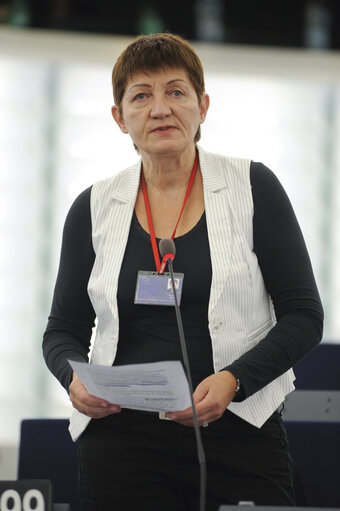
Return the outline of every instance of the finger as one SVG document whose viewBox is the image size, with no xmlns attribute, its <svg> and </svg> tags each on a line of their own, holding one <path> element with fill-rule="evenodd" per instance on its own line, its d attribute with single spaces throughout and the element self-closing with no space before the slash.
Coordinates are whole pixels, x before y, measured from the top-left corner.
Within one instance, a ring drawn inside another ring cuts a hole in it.
<svg viewBox="0 0 340 511">
<path fill-rule="evenodd" d="M 119 413 L 122 411 L 120 410 L 114 410 L 116 411 L 103 412 L 99 412 L 97 413 L 93 411 L 89 411 L 86 415 L 91 418 L 96 419 L 104 418 L 110 415 L 114 415 Z"/>
<path fill-rule="evenodd" d="M 120 406 L 116 404 L 113 404 L 99 398 L 92 396 L 86 392 L 78 396 L 69 395 L 73 406 L 73 407 L 77 409 L 82 412 L 85 411 L 87 415 L 91 415 L 96 414 L 106 415 L 120 411 Z"/>
<path fill-rule="evenodd" d="M 208 396 L 205 398 L 195 406 L 196 410 L 197 419 L 200 426 L 201 426 L 206 422 L 210 423 L 220 418 L 223 410 L 217 405 L 214 400 L 209 399 Z M 190 426 L 194 426 L 194 417 L 192 408 L 189 408 L 183 411 L 171 412 L 166 413 L 166 416 L 170 419 L 183 425 Z"/>
<path fill-rule="evenodd" d="M 173 421 L 185 426 L 190 427 L 194 427 L 195 423 L 193 417 L 192 419 L 180 420 Z M 198 418 L 198 426 L 201 427 L 205 427 L 210 423 L 208 422 L 213 422 L 213 420 L 210 421 L 203 418 Z"/>
<path fill-rule="evenodd" d="M 184 410 L 172 412 L 168 412 L 164 415 L 168 418 L 172 420 L 179 421 L 183 421 L 192 419 L 193 415 L 193 412 L 191 407 L 188 408 Z"/>
<path fill-rule="evenodd" d="M 193 397 L 195 405 L 196 405 L 206 398 L 206 397 L 209 392 L 210 386 L 204 381 L 199 384 L 196 388 L 193 394 Z"/>
<path fill-rule="evenodd" d="M 110 407 L 105 409 L 93 407 L 79 408 L 80 409 L 77 408 L 79 412 L 92 418 L 102 418 L 107 416 L 113 414 L 121 412 L 121 408 L 117 405 L 114 405 Z"/>
<path fill-rule="evenodd" d="M 118 405 L 110 403 L 103 399 L 89 394 L 76 373 L 73 373 L 73 378 L 69 388 L 70 394 L 70 399 L 74 408 L 78 410 L 81 413 L 93 418 L 97 418 L 104 417 L 113 413 L 118 413 L 121 409 Z"/>
<path fill-rule="evenodd" d="M 194 416 L 192 408 L 185 411 L 175 412 L 169 412 L 165 414 L 167 418 L 184 425 L 194 425 Z M 196 406 L 196 414 L 199 425 L 208 420 L 212 419 L 213 415 L 209 409 L 204 408 L 200 409 Z"/>
<path fill-rule="evenodd" d="M 97 397 L 91 395 L 87 393 L 79 399 L 78 397 L 78 399 L 87 406 L 91 407 L 100 408 L 108 408 L 113 405 L 107 401 Z"/>
<path fill-rule="evenodd" d="M 109 402 L 103 399 L 89 394 L 83 384 L 79 381 L 70 386 L 70 399 L 75 407 L 78 409 L 83 408 L 83 406 L 88 407 L 97 407 L 108 408 L 112 405 Z"/>
</svg>

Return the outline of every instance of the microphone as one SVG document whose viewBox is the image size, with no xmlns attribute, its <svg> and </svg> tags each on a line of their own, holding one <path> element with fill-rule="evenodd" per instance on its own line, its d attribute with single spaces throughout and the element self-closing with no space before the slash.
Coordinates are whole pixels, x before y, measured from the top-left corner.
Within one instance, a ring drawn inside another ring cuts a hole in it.
<svg viewBox="0 0 340 511">
<path fill-rule="evenodd" d="M 159 244 L 159 248 L 160 254 L 162 258 L 162 261 L 159 272 L 161 274 L 165 273 L 164 272 L 165 267 L 169 259 L 173 260 L 176 254 L 176 249 L 175 244 L 173 240 L 169 238 L 165 238 L 160 240 Z"/>
<path fill-rule="evenodd" d="M 198 456 L 200 467 L 200 511 L 205 511 L 206 479 L 206 462 L 196 410 L 195 404 L 193 398 L 193 389 L 191 373 L 183 327 L 177 296 L 174 279 L 173 262 L 176 252 L 175 242 L 169 238 L 160 239 L 159 246 L 160 256 L 163 258 L 160 273 L 164 272 L 165 265 L 168 264 L 168 267 L 172 283 L 172 291 L 174 297 L 176 316 L 182 353 L 185 370 L 188 381 L 193 412 L 194 428 L 195 432 Z"/>
</svg>

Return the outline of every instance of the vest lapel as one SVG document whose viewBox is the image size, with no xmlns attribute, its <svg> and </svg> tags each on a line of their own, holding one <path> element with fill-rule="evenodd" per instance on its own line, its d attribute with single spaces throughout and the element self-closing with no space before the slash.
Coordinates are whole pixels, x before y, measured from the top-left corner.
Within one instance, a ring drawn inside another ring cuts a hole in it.
<svg viewBox="0 0 340 511">
<path fill-rule="evenodd" d="M 99 254 L 95 262 L 89 284 L 89 294 L 95 301 L 97 305 L 96 312 L 101 321 L 98 321 L 98 332 L 111 330 L 106 326 L 112 323 L 112 317 L 116 322 L 118 318 L 118 308 L 116 298 L 119 274 L 124 255 L 139 184 L 140 174 L 140 162 L 122 172 L 122 173 L 109 184 L 107 180 L 94 185 L 92 192 L 93 198 L 92 214 L 93 218 L 93 238 L 95 251 L 97 252 L 97 242 L 100 246 Z M 115 336 L 118 337 L 118 329 L 115 329 Z"/>
<path fill-rule="evenodd" d="M 199 148 L 200 167 L 203 179 L 206 217 L 211 258 L 212 266 L 212 281 L 209 308 L 209 314 L 213 311 L 220 298 L 229 272 L 232 243 L 231 217 L 229 195 L 230 192 L 227 181 L 226 173 L 221 164 L 221 160 L 217 155 L 206 152 Z"/>
<path fill-rule="evenodd" d="M 110 306 L 113 316 L 117 321 L 118 317 L 118 308 L 116 298 L 118 283 L 118 278 L 124 255 L 129 234 L 140 178 L 140 171 L 141 165 L 140 162 L 127 169 L 127 171 L 121 174 L 119 182 L 112 194 L 112 207 L 108 213 L 111 218 L 112 239 L 110 245 L 110 256 L 106 258 L 111 261 L 108 265 L 108 274 L 113 277 L 106 280 L 106 288 L 107 296 L 111 296 Z M 112 281 L 114 284 L 114 290 L 112 290 Z"/>
</svg>

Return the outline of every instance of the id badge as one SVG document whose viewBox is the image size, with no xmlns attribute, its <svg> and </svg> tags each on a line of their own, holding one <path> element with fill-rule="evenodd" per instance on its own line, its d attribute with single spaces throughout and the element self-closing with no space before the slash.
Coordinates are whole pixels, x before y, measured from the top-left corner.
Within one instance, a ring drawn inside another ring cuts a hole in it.
<svg viewBox="0 0 340 511">
<path fill-rule="evenodd" d="M 172 282 L 170 273 L 158 274 L 157 272 L 147 271 L 138 271 L 137 280 L 134 303 L 137 304 L 164 305 L 175 305 L 175 301 L 172 288 Z M 176 292 L 178 304 L 180 304 L 183 284 L 184 274 L 182 273 L 174 273 L 175 292 Z"/>
</svg>

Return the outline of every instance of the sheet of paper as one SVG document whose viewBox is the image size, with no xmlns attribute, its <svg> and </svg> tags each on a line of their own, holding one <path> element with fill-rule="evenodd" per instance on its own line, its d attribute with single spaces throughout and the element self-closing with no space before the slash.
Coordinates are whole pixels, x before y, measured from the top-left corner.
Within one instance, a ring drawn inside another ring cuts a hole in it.
<svg viewBox="0 0 340 511">
<path fill-rule="evenodd" d="M 116 366 L 107 366 L 84 363 L 69 360 L 70 365 L 83 383 L 88 393 L 106 400 L 111 403 L 117 404 L 122 407 L 139 410 L 157 411 L 173 411 L 182 410 L 191 406 L 190 389 L 182 365 L 179 361 L 172 361 Z"/>
</svg>

